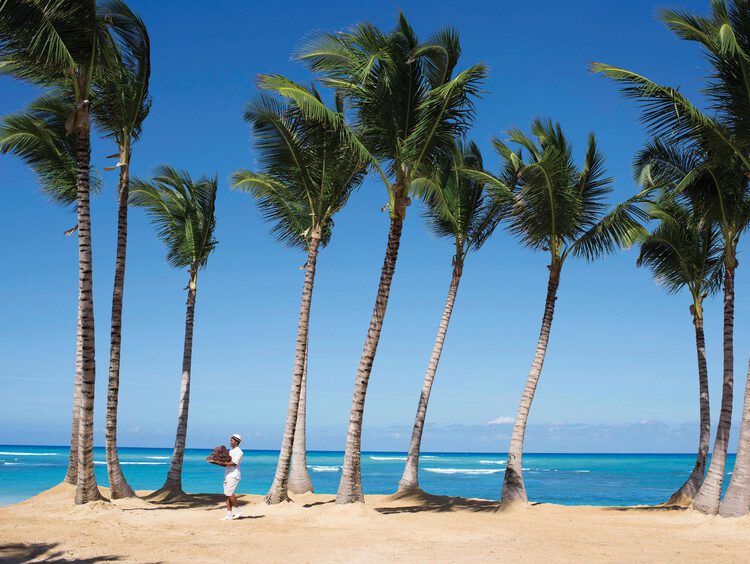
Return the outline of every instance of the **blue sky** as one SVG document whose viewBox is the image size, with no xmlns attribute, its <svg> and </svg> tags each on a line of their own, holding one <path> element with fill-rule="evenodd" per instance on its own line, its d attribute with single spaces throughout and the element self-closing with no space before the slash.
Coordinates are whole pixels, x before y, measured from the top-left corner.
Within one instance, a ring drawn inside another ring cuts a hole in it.
<svg viewBox="0 0 750 564">
<path fill-rule="evenodd" d="M 461 33 L 463 67 L 483 60 L 491 70 L 470 136 L 478 142 L 491 169 L 500 164 L 488 141 L 513 126 L 527 128 L 536 115 L 559 120 L 581 158 L 589 130 L 596 133 L 620 200 L 635 192 L 630 161 L 645 139 L 636 108 L 608 81 L 587 71 L 590 61 L 601 61 L 633 69 L 700 99 L 700 79 L 709 67 L 695 47 L 673 38 L 657 19 L 658 2 L 471 2 L 461 6 L 449 1 L 220 3 L 131 0 L 130 5 L 146 20 L 152 39 L 152 110 L 133 155 L 132 174 L 145 177 L 161 163 L 219 177 L 217 248 L 199 281 L 188 446 L 209 447 L 223 441 L 228 431 L 245 433 L 249 448 L 278 448 L 287 403 L 304 256 L 273 241 L 248 195 L 229 191 L 228 180 L 234 169 L 255 167 L 249 129 L 241 114 L 259 73 L 281 73 L 306 82 L 312 76 L 289 56 L 302 37 L 313 30 L 340 30 L 364 19 L 391 29 L 401 8 L 423 38 L 441 26 L 452 25 Z M 630 250 L 592 264 L 570 261 L 564 268 L 548 355 L 529 422 L 528 451 L 691 452 L 697 442 L 697 391 L 694 344 L 688 296 L 668 296 L 645 270 L 635 268 L 636 251 Z M 71 212 L 49 204 L 30 172 L 14 157 L 2 156 L 0 166 L 6 214 L 0 225 L 0 239 L 6 242 L 0 285 L 0 443 L 65 444 L 69 436 L 74 358 L 77 273 L 75 239 L 62 236 L 76 222 Z M 546 255 L 529 252 L 502 229 L 467 264 L 430 404 L 424 449 L 506 451 L 510 429 L 536 343 L 546 287 Z M 320 255 L 313 305 L 309 365 L 309 448 L 343 449 L 354 377 L 374 298 L 388 229 L 383 187 L 371 176 L 336 219 L 333 241 Z M 163 247 L 141 210 L 132 210 L 125 295 L 119 444 L 127 446 L 172 446 L 176 421 L 183 334 L 186 274 L 168 267 Z M 363 449 L 405 450 L 423 376 L 449 283 L 452 246 L 428 233 L 416 205 L 409 210 L 387 316 L 369 387 L 364 426 Z M 116 220 L 115 173 L 105 173 L 106 190 L 93 201 L 97 365 L 96 442 L 102 445 Z M 736 415 L 741 409 L 750 330 L 743 242 L 737 279 L 736 336 Z M 720 403 L 721 299 L 710 299 L 705 312 L 714 420 Z M 18 111 L 35 96 L 34 88 L 0 77 L 0 114 Z M 113 147 L 95 135 L 92 163 L 100 168 Z M 707 0 L 666 4 L 705 12 Z"/>
</svg>

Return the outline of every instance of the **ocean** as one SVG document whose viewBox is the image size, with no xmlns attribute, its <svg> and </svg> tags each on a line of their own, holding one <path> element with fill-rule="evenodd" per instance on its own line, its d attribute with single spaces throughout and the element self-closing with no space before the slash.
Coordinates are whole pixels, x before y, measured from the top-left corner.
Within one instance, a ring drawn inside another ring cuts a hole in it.
<svg viewBox="0 0 750 564">
<path fill-rule="evenodd" d="M 524 478 L 530 501 L 569 505 L 598 505 L 615 506 L 657 504 L 666 500 L 687 479 L 695 460 L 695 454 L 548 454 L 528 453 L 523 458 Z M 500 495 L 506 459 L 503 453 L 446 453 L 426 452 L 420 458 L 420 487 L 431 494 L 497 499 Z M 17 503 L 61 482 L 65 475 L 68 458 L 67 446 L 0 446 L 0 505 Z M 137 490 L 154 490 L 162 485 L 169 466 L 171 449 L 120 448 L 119 453 L 123 470 L 131 486 Z M 396 490 L 406 459 L 405 453 L 383 452 L 363 452 L 362 457 L 362 480 L 365 494 L 390 494 Z M 211 449 L 187 449 L 183 469 L 183 489 L 195 493 L 222 493 L 223 469 L 205 462 Z M 239 493 L 263 494 L 268 490 L 274 475 L 278 451 L 247 450 L 244 455 Z M 308 455 L 308 467 L 316 493 L 335 494 L 339 481 L 343 452 L 311 451 Z M 97 482 L 105 487 L 108 483 L 103 448 L 94 448 Z M 731 474 L 735 455 L 729 455 L 726 474 Z"/>
</svg>

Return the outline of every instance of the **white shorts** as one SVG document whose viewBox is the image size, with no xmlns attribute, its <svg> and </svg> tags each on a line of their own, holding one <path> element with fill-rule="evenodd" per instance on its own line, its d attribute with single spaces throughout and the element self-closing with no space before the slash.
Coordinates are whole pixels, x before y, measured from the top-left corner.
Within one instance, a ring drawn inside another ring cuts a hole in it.
<svg viewBox="0 0 750 564">
<path fill-rule="evenodd" d="M 237 486 L 240 481 L 240 476 L 235 476 L 229 475 L 225 477 L 223 484 L 224 494 L 226 496 L 230 496 L 234 495 Z"/>
</svg>

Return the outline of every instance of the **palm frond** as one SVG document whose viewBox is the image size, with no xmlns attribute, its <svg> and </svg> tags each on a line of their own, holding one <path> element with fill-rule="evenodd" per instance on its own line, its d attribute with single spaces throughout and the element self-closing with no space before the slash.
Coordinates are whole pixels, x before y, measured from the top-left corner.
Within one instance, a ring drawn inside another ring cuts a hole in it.
<svg viewBox="0 0 750 564">
<path fill-rule="evenodd" d="M 67 206 L 75 204 L 77 191 L 76 140 L 74 135 L 68 135 L 66 131 L 66 120 L 75 107 L 75 103 L 70 97 L 60 94 L 51 94 L 43 96 L 32 102 L 25 111 L 5 117 L 0 125 L 0 153 L 11 153 L 20 157 L 35 173 L 44 192 L 56 203 Z M 95 170 L 90 179 L 92 191 L 98 191 L 101 185 L 100 178 Z"/>
<path fill-rule="evenodd" d="M 165 165 L 158 168 L 156 176 L 150 180 L 136 179 L 132 181 L 130 195 L 130 205 L 144 208 L 157 230 L 157 236 L 167 245 L 167 260 L 173 267 L 187 267 L 194 269 L 205 266 L 211 253 L 217 244 L 214 235 L 216 222 L 215 213 L 215 201 L 217 189 L 217 178 L 201 177 L 198 181 L 194 181 L 189 174 Z"/>
</svg>

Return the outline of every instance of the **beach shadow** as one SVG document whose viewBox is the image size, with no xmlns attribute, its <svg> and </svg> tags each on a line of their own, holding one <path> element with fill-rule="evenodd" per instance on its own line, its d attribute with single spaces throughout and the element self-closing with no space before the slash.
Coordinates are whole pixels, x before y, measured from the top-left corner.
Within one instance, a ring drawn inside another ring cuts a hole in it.
<svg viewBox="0 0 750 564">
<path fill-rule="evenodd" d="M 469 511 L 476 512 L 497 512 L 500 504 L 496 501 L 458 497 L 432 495 L 420 490 L 406 493 L 397 493 L 387 498 L 387 502 L 409 502 L 405 505 L 397 505 L 374 508 L 383 515 L 405 513 Z"/>
<path fill-rule="evenodd" d="M 303 505 L 304 508 L 307 508 L 335 503 L 335 499 L 330 499 L 332 500 L 324 501 L 320 501 L 309 503 Z"/>
<path fill-rule="evenodd" d="M 662 505 L 646 506 L 619 506 L 603 507 L 604 510 L 623 512 L 660 512 L 683 511 L 687 511 L 689 507 L 673 504 L 660 504 Z"/>
<path fill-rule="evenodd" d="M 69 563 L 71 560 L 65 556 L 65 552 L 60 550 L 54 550 L 60 545 L 57 543 L 16 543 L 0 545 L 0 561 L 4 563 L 15 564 L 28 562 L 31 560 L 38 560 L 47 563 Z M 86 564 L 94 564 L 98 562 L 105 562 L 118 561 L 123 558 L 119 556 L 104 555 L 86 559 L 76 558 L 75 562 Z"/>
<path fill-rule="evenodd" d="M 123 508 L 123 511 L 143 511 L 166 510 L 191 509 L 195 509 L 214 510 L 218 507 L 224 507 L 226 498 L 223 494 L 185 494 L 183 495 L 175 496 L 165 499 L 152 498 L 149 496 L 143 498 L 150 503 L 154 507 L 145 507 Z M 240 507 L 249 503 L 240 503 Z"/>
</svg>

